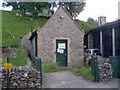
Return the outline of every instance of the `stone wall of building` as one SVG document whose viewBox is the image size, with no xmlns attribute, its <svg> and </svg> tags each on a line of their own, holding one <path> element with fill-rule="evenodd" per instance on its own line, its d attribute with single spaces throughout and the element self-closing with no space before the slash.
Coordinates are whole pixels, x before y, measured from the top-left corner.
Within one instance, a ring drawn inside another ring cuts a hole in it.
<svg viewBox="0 0 120 90">
<path fill-rule="evenodd" d="M 33 57 L 35 57 L 35 53 L 34 48 L 35 48 L 34 43 L 34 41 L 35 43 L 34 38 L 31 40 L 29 40 L 31 36 L 31 32 L 27 34 L 22 37 L 21 41 L 21 45 L 27 49 L 29 53 L 29 58 L 32 60 L 36 59 Z"/>
<path fill-rule="evenodd" d="M 29 33 L 23 36 L 21 40 L 21 45 L 25 47 L 29 50 L 31 49 L 31 44 L 29 39 L 31 35 L 31 32 L 29 32 Z"/>
<path fill-rule="evenodd" d="M 64 8 L 59 8 L 59 9 L 47 22 L 43 27 L 38 30 L 38 56 L 42 58 L 43 62 L 54 62 L 55 56 L 56 56 L 54 52 L 56 51 L 56 44 L 55 40 L 58 38 L 59 39 L 69 39 L 68 45 L 69 47 L 69 66 L 75 66 L 79 65 L 78 66 L 82 64 L 84 59 L 84 41 L 83 43 L 84 37 L 84 33 L 71 18 L 65 10 L 62 9 Z"/>
</svg>

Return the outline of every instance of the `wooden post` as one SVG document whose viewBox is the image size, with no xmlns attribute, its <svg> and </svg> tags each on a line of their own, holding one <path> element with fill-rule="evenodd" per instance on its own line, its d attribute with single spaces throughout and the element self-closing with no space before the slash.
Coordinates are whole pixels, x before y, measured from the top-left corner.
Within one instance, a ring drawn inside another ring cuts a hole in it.
<svg viewBox="0 0 120 90">
<path fill-rule="evenodd" d="M 102 41 L 103 43 L 102 36 L 102 29 L 100 32 L 100 49 L 102 57 L 103 55 L 103 46 Z"/>
<path fill-rule="evenodd" d="M 7 69 L 7 88 L 9 88 L 10 81 L 9 76 L 9 69 Z M 7 63 L 9 63 L 9 58 L 7 58 Z"/>
</svg>

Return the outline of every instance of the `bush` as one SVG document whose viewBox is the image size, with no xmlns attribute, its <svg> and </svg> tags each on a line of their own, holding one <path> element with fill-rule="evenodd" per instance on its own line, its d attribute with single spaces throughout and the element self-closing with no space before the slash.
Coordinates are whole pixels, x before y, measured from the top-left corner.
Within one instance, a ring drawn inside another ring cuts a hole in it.
<svg viewBox="0 0 120 90">
<path fill-rule="evenodd" d="M 43 71 L 44 73 L 51 72 L 56 72 L 60 69 L 59 68 L 57 64 L 43 64 Z"/>
</svg>

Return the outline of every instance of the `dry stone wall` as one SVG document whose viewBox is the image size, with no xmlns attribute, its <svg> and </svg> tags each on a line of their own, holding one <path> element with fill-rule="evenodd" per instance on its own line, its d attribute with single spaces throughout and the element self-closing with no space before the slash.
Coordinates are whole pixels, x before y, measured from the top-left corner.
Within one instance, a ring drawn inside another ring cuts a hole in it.
<svg viewBox="0 0 120 90">
<path fill-rule="evenodd" d="M 111 64 L 107 63 L 103 63 L 105 64 L 99 64 L 98 68 L 99 72 L 99 80 L 102 81 L 110 81 L 112 78 L 112 71 Z"/>
<path fill-rule="evenodd" d="M 40 88 L 40 72 L 34 69 L 29 67 L 30 66 L 25 66 L 23 67 L 14 67 L 10 70 L 9 71 L 9 79 L 10 77 L 9 82 L 10 82 L 9 87 L 12 88 Z M 7 87 L 7 70 L 2 67 L 0 70 L 1 75 L 0 76 L 1 81 L 2 79 L 2 87 L 5 88 Z"/>
</svg>

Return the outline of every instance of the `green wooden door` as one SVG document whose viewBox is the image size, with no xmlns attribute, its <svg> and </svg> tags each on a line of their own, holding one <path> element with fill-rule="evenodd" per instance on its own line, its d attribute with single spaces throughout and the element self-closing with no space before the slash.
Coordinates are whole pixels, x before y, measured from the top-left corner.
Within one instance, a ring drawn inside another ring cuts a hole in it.
<svg viewBox="0 0 120 90">
<path fill-rule="evenodd" d="M 67 66 L 67 40 L 56 40 L 56 62 L 57 62 L 59 66 Z"/>
</svg>

